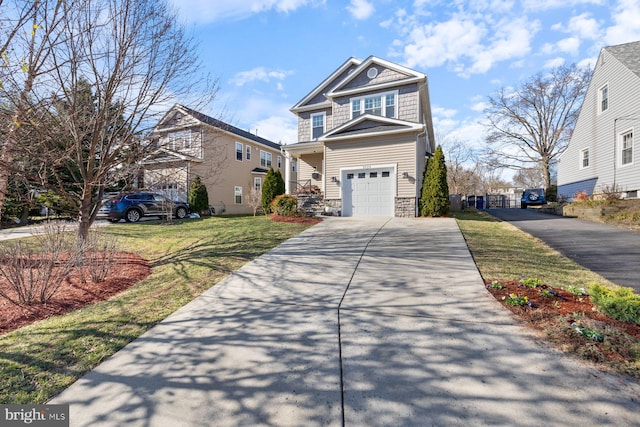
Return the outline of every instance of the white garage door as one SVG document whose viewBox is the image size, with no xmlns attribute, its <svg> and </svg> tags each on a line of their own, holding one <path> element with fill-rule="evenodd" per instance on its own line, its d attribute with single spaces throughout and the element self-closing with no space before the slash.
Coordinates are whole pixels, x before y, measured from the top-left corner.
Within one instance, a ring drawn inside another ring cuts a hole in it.
<svg viewBox="0 0 640 427">
<path fill-rule="evenodd" d="M 342 214 L 345 216 L 394 216 L 394 194 L 395 188 L 394 184 L 395 178 L 393 168 L 384 168 L 382 169 L 371 169 L 351 171 L 344 172 L 342 178 L 342 191 L 343 201 Z"/>
</svg>

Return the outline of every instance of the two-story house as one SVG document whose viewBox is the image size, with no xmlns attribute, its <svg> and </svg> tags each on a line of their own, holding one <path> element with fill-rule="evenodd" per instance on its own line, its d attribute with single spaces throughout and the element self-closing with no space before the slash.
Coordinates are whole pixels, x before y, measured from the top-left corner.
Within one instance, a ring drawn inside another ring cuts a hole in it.
<svg viewBox="0 0 640 427">
<path fill-rule="evenodd" d="M 198 175 L 207 188 L 210 206 L 214 208 L 216 213 L 238 214 L 253 213 L 248 198 L 256 194 L 260 195 L 264 178 L 269 168 L 279 169 L 284 176 L 284 155 L 279 144 L 233 126 L 181 105 L 175 105 L 163 117 L 155 127 L 151 136 L 156 146 L 156 151 L 143 162 L 144 186 L 152 190 L 160 191 L 177 199 L 186 199 L 190 183 Z"/>
<path fill-rule="evenodd" d="M 640 125 L 640 41 L 607 47 L 601 50 L 568 147 L 561 157 L 558 166 L 558 195 L 572 199 L 577 192 L 585 192 L 589 195 L 612 191 L 620 191 L 623 197 L 636 198 L 640 189 L 640 151 L 635 143 L 635 127 Z"/>
<path fill-rule="evenodd" d="M 289 193 L 296 193 L 311 188 L 320 190 L 326 204 L 341 212 L 342 216 L 365 216 L 369 215 L 413 217 L 417 215 L 420 191 L 426 159 L 435 150 L 427 76 L 403 66 L 372 56 L 364 61 L 351 57 L 294 106 L 290 109 L 298 118 L 298 143 L 284 146 L 288 161 L 297 164 L 297 180 L 292 180 L 288 173 L 285 179 Z"/>
</svg>

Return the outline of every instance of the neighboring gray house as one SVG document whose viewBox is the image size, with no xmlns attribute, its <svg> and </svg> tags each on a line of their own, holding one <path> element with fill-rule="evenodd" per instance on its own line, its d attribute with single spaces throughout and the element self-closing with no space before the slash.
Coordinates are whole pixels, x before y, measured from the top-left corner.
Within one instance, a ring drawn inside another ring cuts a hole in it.
<svg viewBox="0 0 640 427">
<path fill-rule="evenodd" d="M 622 192 L 622 196 L 628 198 L 636 198 L 640 189 L 640 147 L 635 143 L 636 129 L 640 130 L 640 41 L 613 46 L 605 47 L 601 51 L 571 139 L 566 151 L 562 154 L 558 167 L 558 195 L 572 199 L 578 191 L 592 195 L 614 190 Z"/>
<path fill-rule="evenodd" d="M 320 192 L 326 204 L 340 210 L 343 216 L 364 216 L 368 215 L 413 217 L 417 215 L 418 203 L 426 159 L 435 149 L 427 79 L 426 75 L 388 61 L 372 56 L 363 61 L 351 57 L 291 109 L 298 118 L 298 143 L 284 146 L 288 161 L 297 164 L 297 180 L 285 177 L 288 193 L 295 193 L 310 189 Z"/>
</svg>

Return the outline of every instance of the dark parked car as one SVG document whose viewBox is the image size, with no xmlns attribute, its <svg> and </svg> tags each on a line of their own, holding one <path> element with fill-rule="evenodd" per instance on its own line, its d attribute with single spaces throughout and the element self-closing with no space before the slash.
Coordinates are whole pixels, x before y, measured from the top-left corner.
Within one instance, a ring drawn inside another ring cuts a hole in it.
<svg viewBox="0 0 640 427">
<path fill-rule="evenodd" d="M 521 199 L 521 208 L 524 209 L 531 205 L 543 205 L 547 203 L 545 198 L 545 194 L 543 189 L 539 188 L 540 189 L 526 189 L 523 193 Z"/>
<path fill-rule="evenodd" d="M 112 222 L 117 222 L 124 218 L 128 222 L 137 222 L 144 216 L 154 216 L 163 217 L 170 214 L 180 219 L 185 218 L 189 212 L 189 205 L 185 203 L 176 201 L 171 201 L 164 196 L 159 194 L 148 192 L 137 192 L 133 193 L 125 193 L 109 198 L 99 211 L 97 217 L 99 219 L 106 219 Z"/>
</svg>

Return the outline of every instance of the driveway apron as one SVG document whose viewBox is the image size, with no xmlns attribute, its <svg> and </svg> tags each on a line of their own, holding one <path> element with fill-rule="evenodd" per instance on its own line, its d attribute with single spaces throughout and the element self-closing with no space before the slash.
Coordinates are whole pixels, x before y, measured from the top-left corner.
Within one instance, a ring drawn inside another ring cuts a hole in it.
<svg viewBox="0 0 640 427">
<path fill-rule="evenodd" d="M 456 223 L 451 219 L 330 218 L 293 238 L 239 270 L 172 315 L 73 384 L 50 403 L 70 403 L 71 425 L 94 426 L 304 426 L 549 425 L 639 425 L 639 384 L 620 377 L 607 375 L 544 347 L 487 293 Z"/>
</svg>

